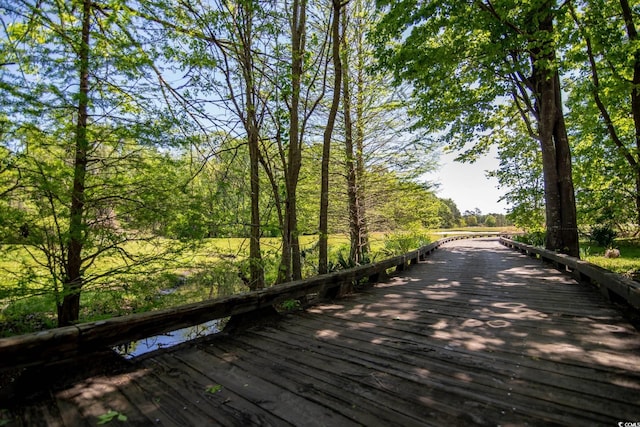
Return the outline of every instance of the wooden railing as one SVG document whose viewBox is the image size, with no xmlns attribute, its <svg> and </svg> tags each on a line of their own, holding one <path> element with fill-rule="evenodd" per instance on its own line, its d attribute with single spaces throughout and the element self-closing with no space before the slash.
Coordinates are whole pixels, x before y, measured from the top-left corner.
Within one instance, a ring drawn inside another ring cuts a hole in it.
<svg viewBox="0 0 640 427">
<path fill-rule="evenodd" d="M 552 264 L 559 270 L 572 274 L 576 280 L 594 285 L 598 288 L 605 297 L 612 300 L 621 299 L 636 309 L 640 309 L 640 283 L 608 270 L 577 258 L 522 243 L 501 236 L 500 242 L 506 246 L 519 251 L 524 254 L 535 257 Z"/>
<path fill-rule="evenodd" d="M 289 300 L 303 298 L 313 294 L 329 297 L 337 297 L 353 284 L 364 280 L 374 284 L 391 269 L 399 271 L 411 264 L 417 263 L 444 243 L 455 240 L 480 236 L 474 235 L 444 238 L 406 254 L 370 264 L 360 266 L 350 269 L 274 286 L 266 289 L 155 311 L 111 318 L 111 319 L 58 328 L 24 335 L 0 339 L 0 370 L 13 367 L 35 365 L 69 359 L 114 346 L 222 318 L 238 316 L 272 307 L 276 304 Z"/>
</svg>

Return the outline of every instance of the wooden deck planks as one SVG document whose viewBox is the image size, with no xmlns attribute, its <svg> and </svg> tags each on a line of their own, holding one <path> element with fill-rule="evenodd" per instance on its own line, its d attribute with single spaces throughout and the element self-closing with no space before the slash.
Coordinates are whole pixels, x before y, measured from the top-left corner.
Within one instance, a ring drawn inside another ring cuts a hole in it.
<svg viewBox="0 0 640 427">
<path fill-rule="evenodd" d="M 379 345 L 374 354 L 364 350 L 362 342 L 356 342 L 349 339 L 347 343 L 358 347 L 357 355 L 363 360 L 369 360 L 375 370 L 380 370 L 402 377 L 408 380 L 413 380 L 405 373 L 415 371 L 427 373 L 427 377 L 418 379 L 421 385 L 450 393 L 445 401 L 454 401 L 458 395 L 466 397 L 469 391 L 485 400 L 495 403 L 501 402 L 504 395 L 513 395 L 512 401 L 515 401 L 518 393 L 523 394 L 534 401 L 546 400 L 546 388 L 534 382 L 524 382 L 521 373 L 521 366 L 516 362 L 506 363 L 498 360 L 488 361 L 483 364 L 472 358 L 465 358 L 463 352 L 453 351 L 447 348 L 436 350 L 426 358 L 421 358 L 418 352 L 408 350 L 406 345 L 404 349 L 392 345 L 384 352 Z M 385 361 L 391 360 L 400 351 L 401 357 L 396 356 L 394 364 L 388 367 L 384 366 Z M 588 400 L 588 396 L 573 393 L 572 399 L 583 398 Z M 345 348 L 346 358 L 356 357 Z M 501 372 L 496 372 L 496 364 L 502 365 Z M 578 413 L 584 412 L 582 405 L 578 405 Z M 544 405 L 543 412 L 550 410 L 550 406 Z M 525 412 L 531 411 L 531 405 L 527 406 Z M 389 342 L 381 345 L 386 348 Z M 461 379 L 465 380 L 462 384 Z"/>
<path fill-rule="evenodd" d="M 10 408 L 14 425 L 96 425 L 97 417 L 112 409 L 127 415 L 129 425 L 328 425 L 414 426 L 427 425 L 612 425 L 640 420 L 640 334 L 600 294 L 537 260 L 503 247 L 493 239 L 452 241 L 412 268 L 365 292 L 283 317 L 277 324 L 258 327 L 231 337 L 216 337 L 158 352 L 130 363 L 127 368 L 112 374 L 90 376 L 69 386 L 54 385 L 36 401 L 25 402 Z M 221 386 L 213 394 L 211 386 Z"/>
</svg>

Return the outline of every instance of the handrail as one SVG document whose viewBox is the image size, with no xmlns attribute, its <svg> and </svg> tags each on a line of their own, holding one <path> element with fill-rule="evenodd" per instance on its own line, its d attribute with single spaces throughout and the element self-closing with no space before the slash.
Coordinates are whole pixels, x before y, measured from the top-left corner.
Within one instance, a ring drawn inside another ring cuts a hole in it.
<svg viewBox="0 0 640 427">
<path fill-rule="evenodd" d="M 603 295 L 610 299 L 615 295 L 625 300 L 628 304 L 636 309 L 640 309 L 640 283 L 598 266 L 571 256 L 564 254 L 553 252 L 546 249 L 529 245 L 509 239 L 501 237 L 499 242 L 510 248 L 518 250 L 522 253 L 533 257 L 537 257 L 544 261 L 552 264 L 561 271 L 568 272 L 572 274 L 578 281 L 589 283 L 598 287 Z"/>
<path fill-rule="evenodd" d="M 482 237 L 478 235 L 472 236 L 455 236 L 444 238 L 403 255 L 393 257 L 382 261 L 353 268 L 278 285 L 269 288 L 191 304 L 155 311 L 129 315 L 0 339 L 0 369 L 34 365 L 69 359 L 102 349 L 222 318 L 244 314 L 265 309 L 286 300 L 297 299 L 315 293 L 322 295 L 339 295 L 342 287 L 366 278 L 373 284 L 390 269 L 403 270 L 407 265 L 417 263 L 444 243 L 455 240 Z"/>
</svg>

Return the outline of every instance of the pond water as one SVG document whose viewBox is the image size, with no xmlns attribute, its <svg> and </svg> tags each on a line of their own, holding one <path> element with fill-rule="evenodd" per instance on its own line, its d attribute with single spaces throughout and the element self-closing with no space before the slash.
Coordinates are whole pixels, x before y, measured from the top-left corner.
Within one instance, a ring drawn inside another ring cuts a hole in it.
<svg viewBox="0 0 640 427">
<path fill-rule="evenodd" d="M 131 342 L 113 347 L 117 354 L 129 359 L 157 350 L 174 346 L 181 343 L 220 332 L 219 326 L 220 324 L 220 319 L 216 319 L 205 323 L 181 329 Z"/>
</svg>

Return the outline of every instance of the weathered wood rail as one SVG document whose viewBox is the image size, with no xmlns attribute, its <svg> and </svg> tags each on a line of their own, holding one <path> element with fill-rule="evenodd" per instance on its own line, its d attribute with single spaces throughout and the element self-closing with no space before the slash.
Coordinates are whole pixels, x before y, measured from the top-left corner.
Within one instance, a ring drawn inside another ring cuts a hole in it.
<svg viewBox="0 0 640 427">
<path fill-rule="evenodd" d="M 481 237 L 481 235 L 462 235 L 442 239 L 408 253 L 378 262 L 328 274 L 275 286 L 265 289 L 156 311 L 123 316 L 100 321 L 85 323 L 18 336 L 0 339 L 0 370 L 11 368 L 50 363 L 74 358 L 110 347 L 222 318 L 241 315 L 267 309 L 286 300 L 299 299 L 314 294 L 326 296 L 337 296 L 351 285 L 364 279 L 371 283 L 375 283 L 391 269 L 400 271 L 409 265 L 417 263 L 446 242 L 473 237 Z"/>
<path fill-rule="evenodd" d="M 529 245 L 509 239 L 505 237 L 501 237 L 499 242 L 508 247 L 517 250 L 529 256 L 538 258 L 546 262 L 554 265 L 558 270 L 567 272 L 573 275 L 576 280 L 596 286 L 604 296 L 611 300 L 622 299 L 631 306 L 636 309 L 640 309 L 640 283 L 608 270 L 590 263 L 568 255 L 554 252 L 542 248 Z"/>
</svg>

